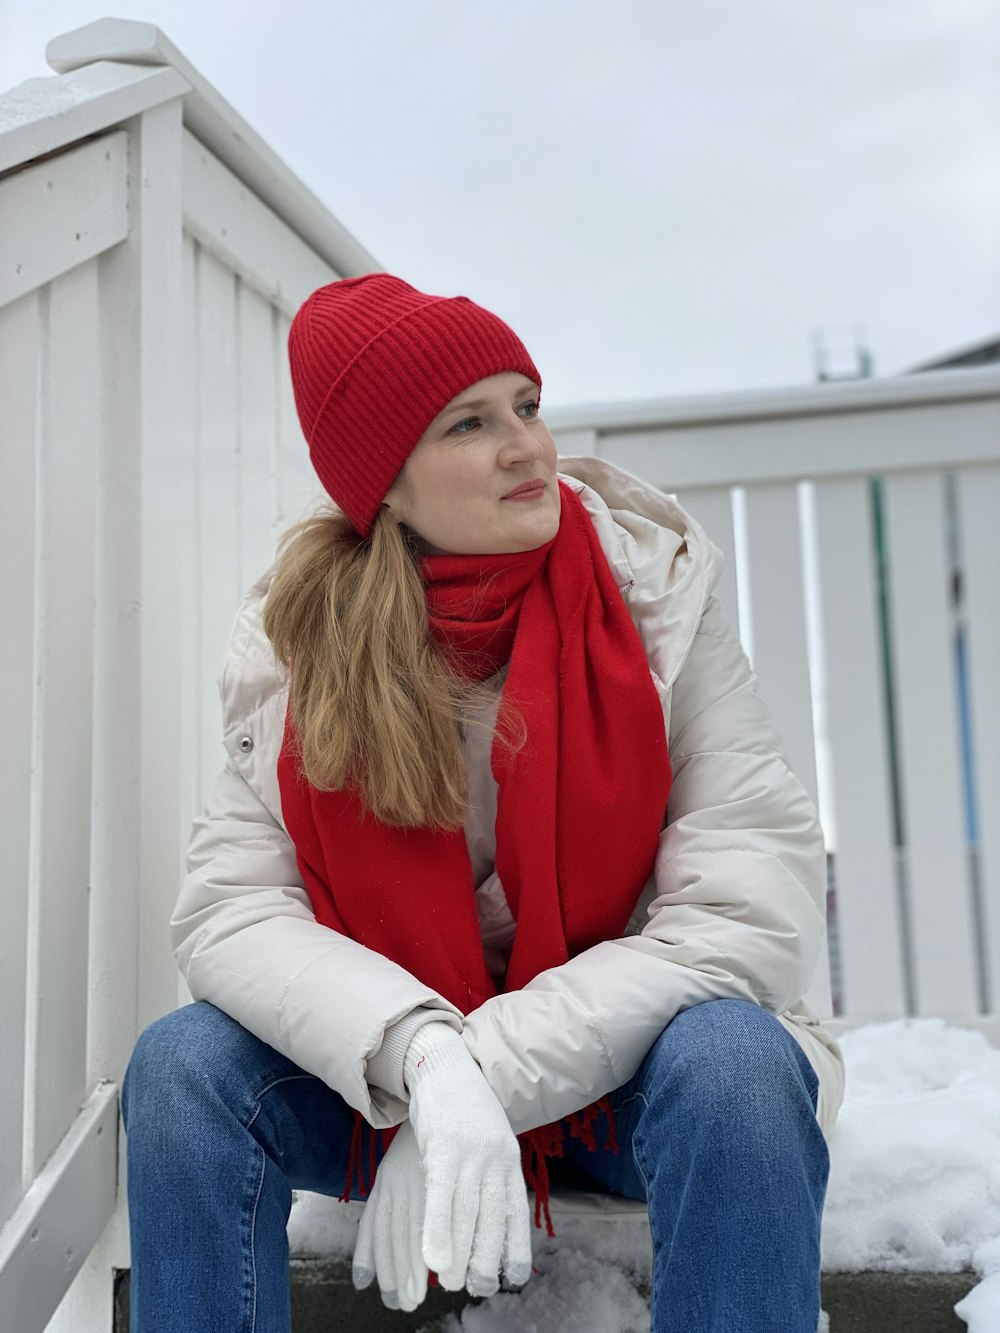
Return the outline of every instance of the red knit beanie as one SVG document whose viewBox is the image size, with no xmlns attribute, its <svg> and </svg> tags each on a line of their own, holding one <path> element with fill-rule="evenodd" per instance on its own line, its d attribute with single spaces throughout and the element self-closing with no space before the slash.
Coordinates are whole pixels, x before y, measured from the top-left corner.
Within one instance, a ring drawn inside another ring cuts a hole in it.
<svg viewBox="0 0 1000 1333">
<path fill-rule="evenodd" d="M 361 534 L 367 538 L 380 504 L 427 426 L 452 398 L 477 380 L 506 371 L 520 371 L 542 388 L 540 376 L 521 341 L 501 319 L 463 296 L 447 298 L 423 294 L 402 280 L 383 272 L 333 282 L 312 293 L 297 312 L 289 332 L 289 358 L 296 408 L 315 469 L 324 487 Z"/>
</svg>

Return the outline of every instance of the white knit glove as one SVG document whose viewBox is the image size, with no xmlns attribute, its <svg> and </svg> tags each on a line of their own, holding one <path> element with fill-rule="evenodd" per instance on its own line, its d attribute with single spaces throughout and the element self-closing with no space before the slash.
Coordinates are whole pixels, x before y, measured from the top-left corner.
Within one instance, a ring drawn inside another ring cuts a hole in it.
<svg viewBox="0 0 1000 1333">
<path fill-rule="evenodd" d="M 474 1296 L 495 1294 L 503 1277 L 511 1286 L 522 1286 L 531 1274 L 530 1217 L 517 1140 L 501 1106 L 459 1034 L 445 1022 L 427 1022 L 414 1034 L 404 1058 L 404 1081 L 410 1094 L 410 1122 L 422 1161 L 425 1201 L 420 1252 L 424 1268 L 436 1272 L 443 1289 L 456 1291 L 464 1287 Z M 413 1255 L 413 1210 L 419 1191 L 406 1138 L 396 1160 L 391 1162 L 401 1130 L 379 1167 L 374 1191 L 365 1209 L 355 1253 L 355 1284 L 374 1271 L 382 1254 L 392 1253 L 392 1267 L 383 1256 L 379 1277 L 385 1299 L 382 1271 L 400 1303 L 425 1293 L 426 1272 L 417 1273 Z M 390 1176 L 382 1191 L 375 1193 L 388 1163 Z"/>
<path fill-rule="evenodd" d="M 383 1303 L 391 1309 L 414 1311 L 427 1294 L 428 1271 L 421 1250 L 424 1209 L 424 1174 L 420 1152 L 411 1124 L 408 1120 L 401 1125 L 378 1167 L 374 1184 L 361 1218 L 352 1264 L 352 1278 L 356 1289 L 364 1289 L 377 1277 Z"/>
</svg>

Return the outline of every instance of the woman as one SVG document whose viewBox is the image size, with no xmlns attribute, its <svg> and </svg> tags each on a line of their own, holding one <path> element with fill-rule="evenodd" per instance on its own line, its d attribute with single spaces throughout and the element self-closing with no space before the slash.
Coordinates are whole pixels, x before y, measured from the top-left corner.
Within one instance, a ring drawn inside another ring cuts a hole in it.
<svg viewBox="0 0 1000 1333">
<path fill-rule="evenodd" d="M 387 1306 L 415 1309 L 433 1272 L 444 1288 L 484 1295 L 527 1281 L 531 1264 L 526 1180 L 534 1187 L 536 1222 L 547 1216 L 548 1166 L 555 1160 L 580 1182 L 647 1201 L 654 1245 L 653 1330 L 809 1330 L 819 1320 L 819 1227 L 828 1163 L 825 1145 L 843 1090 L 838 1050 L 802 1001 L 823 942 L 824 848 L 813 808 L 788 766 L 737 640 L 711 595 L 720 558 L 693 519 L 657 491 L 596 459 L 561 459 L 538 412 L 541 379 L 523 344 L 501 320 L 465 298 L 431 298 L 391 275 L 373 274 L 321 287 L 298 311 L 288 342 L 297 409 L 319 479 L 339 508 L 288 533 L 279 560 L 242 603 L 221 675 L 229 760 L 192 837 L 188 872 L 173 920 L 176 952 L 195 1001 L 144 1032 L 126 1078 L 134 1329 L 288 1328 L 286 1220 L 293 1187 L 366 1199 L 354 1259 L 356 1285 L 377 1281 Z"/>
</svg>

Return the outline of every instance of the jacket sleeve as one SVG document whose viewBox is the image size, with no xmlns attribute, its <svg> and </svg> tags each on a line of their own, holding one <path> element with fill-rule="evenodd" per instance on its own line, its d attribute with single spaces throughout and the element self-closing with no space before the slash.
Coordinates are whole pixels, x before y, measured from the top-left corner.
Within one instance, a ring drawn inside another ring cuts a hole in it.
<svg viewBox="0 0 1000 1333">
<path fill-rule="evenodd" d="M 464 1036 L 518 1133 L 562 1117 L 628 1081 L 664 1027 L 679 1011 L 706 1000 L 729 997 L 750 1001 L 778 1014 L 802 996 L 812 978 L 824 936 L 825 851 L 816 813 L 805 791 L 788 766 L 779 737 L 755 688 L 755 679 L 736 636 L 711 598 L 671 692 L 669 745 L 674 781 L 655 865 L 647 921 L 640 934 L 599 944 L 539 976 L 521 990 L 492 998 L 465 1019 Z"/>
<path fill-rule="evenodd" d="M 264 1041 L 331 1086 L 378 1128 L 395 1125 L 406 1117 L 407 1104 L 387 1090 L 366 1082 L 367 1064 L 394 1029 L 410 1033 L 421 1015 L 449 1021 L 459 1031 L 462 1023 L 460 1011 L 389 959 L 327 928 L 316 920 L 297 868 L 295 850 L 287 834 L 229 760 L 219 778 L 202 816 L 195 821 L 188 854 L 188 869 L 171 922 L 175 954 L 193 997 L 210 1001 Z"/>
</svg>

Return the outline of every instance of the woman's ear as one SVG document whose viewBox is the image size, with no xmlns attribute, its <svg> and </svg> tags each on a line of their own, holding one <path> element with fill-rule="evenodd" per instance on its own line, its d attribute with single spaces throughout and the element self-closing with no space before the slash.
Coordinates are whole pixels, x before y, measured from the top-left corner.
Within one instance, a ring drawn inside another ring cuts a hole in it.
<svg viewBox="0 0 1000 1333">
<path fill-rule="evenodd" d="M 397 476 L 385 495 L 381 506 L 392 512 L 397 521 L 401 522 L 405 521 L 403 512 L 405 508 L 400 476 Z"/>
</svg>

